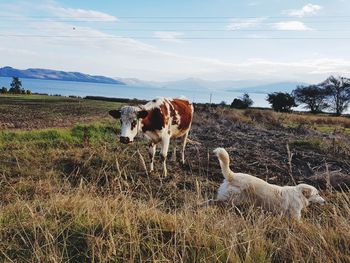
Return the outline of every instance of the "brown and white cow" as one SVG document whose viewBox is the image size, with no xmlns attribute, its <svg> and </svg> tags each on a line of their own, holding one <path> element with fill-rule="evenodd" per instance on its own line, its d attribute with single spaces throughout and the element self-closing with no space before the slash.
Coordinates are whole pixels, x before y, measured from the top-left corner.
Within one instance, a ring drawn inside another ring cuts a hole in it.
<svg viewBox="0 0 350 263">
<path fill-rule="evenodd" d="M 118 110 L 112 110 L 108 113 L 113 117 L 121 120 L 121 129 L 120 142 L 125 144 L 132 143 L 135 137 L 140 130 L 146 137 L 151 140 L 149 147 L 149 151 L 151 159 L 150 170 L 152 172 L 154 168 L 154 158 L 156 150 L 156 146 L 159 144 L 161 148 L 160 152 L 163 164 L 163 176 L 167 175 L 166 161 L 170 140 L 172 138 L 182 138 L 182 163 L 185 162 L 184 152 L 189 131 L 191 127 L 193 115 L 193 106 L 187 99 L 182 99 L 156 98 L 144 105 L 138 106 L 125 106 Z M 176 140 L 174 140 L 173 160 L 176 161 Z"/>
</svg>

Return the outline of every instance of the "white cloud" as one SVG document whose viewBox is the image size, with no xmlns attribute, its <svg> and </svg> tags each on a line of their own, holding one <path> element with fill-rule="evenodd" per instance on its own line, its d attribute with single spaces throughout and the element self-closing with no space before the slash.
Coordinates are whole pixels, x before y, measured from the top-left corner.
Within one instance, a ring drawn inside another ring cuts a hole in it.
<svg viewBox="0 0 350 263">
<path fill-rule="evenodd" d="M 233 79 L 249 80 L 254 79 L 278 81 L 283 80 L 294 80 L 310 82 L 317 82 L 331 74 L 348 74 L 350 70 L 350 61 L 345 59 L 320 58 L 296 61 L 280 61 L 265 59 L 250 59 L 239 62 L 227 62 L 217 59 L 193 56 L 188 56 L 162 51 L 154 47 L 132 39 L 116 39 L 112 38 L 100 39 L 77 39 L 66 38 L 62 39 L 25 39 L 26 49 L 21 51 L 23 41 L 14 41 L 10 39 L 4 42 L 5 48 L 0 49 L 0 55 L 3 64 L 21 68 L 36 67 L 58 69 L 70 71 L 79 71 L 92 74 L 100 74 L 115 77 L 133 77 L 148 80 L 172 80 L 190 77 L 202 78 L 212 80 Z M 99 32 L 85 30 L 85 35 L 98 36 Z M 11 47 L 10 51 L 5 47 Z"/>
<path fill-rule="evenodd" d="M 258 26 L 262 22 L 267 18 L 261 17 L 259 18 L 240 19 L 231 19 L 231 23 L 226 27 L 228 31 L 229 30 L 237 30 L 246 28 L 250 28 Z"/>
<path fill-rule="evenodd" d="M 113 22 L 118 20 L 116 17 L 105 13 L 93 10 L 78 9 L 68 8 L 61 7 L 54 4 L 55 5 L 49 5 L 48 7 L 51 12 L 59 17 L 65 18 L 69 18 L 73 19 L 82 20 L 87 21 L 85 20 L 98 21 Z"/>
<path fill-rule="evenodd" d="M 37 55 L 37 53 L 35 52 L 23 49 L 9 48 L 4 48 L 0 47 L 0 53 L 5 53 L 15 55 L 21 54 L 22 55 Z"/>
<path fill-rule="evenodd" d="M 300 9 L 288 10 L 283 11 L 283 13 L 288 15 L 291 16 L 302 17 L 310 15 L 314 15 L 318 13 L 323 7 L 319 5 L 315 5 L 310 3 L 304 6 Z"/>
<path fill-rule="evenodd" d="M 37 28 L 41 34 L 54 35 L 64 35 L 69 37 L 61 38 L 1 38 L 0 58 L 2 64 L 21 68 L 36 67 L 58 69 L 105 75 L 115 77 L 133 77 L 148 80 L 172 80 L 193 77 L 215 80 L 230 79 L 237 79 L 246 80 L 250 79 L 271 80 L 295 80 L 309 82 L 318 82 L 332 73 L 347 74 L 350 70 L 350 61 L 347 57 L 340 54 L 341 59 L 317 56 L 317 59 L 304 60 L 295 57 L 298 53 L 276 59 L 252 59 L 242 58 L 235 60 L 228 56 L 221 60 L 210 58 L 206 55 L 182 55 L 178 52 L 165 52 L 160 48 L 132 38 L 123 38 L 119 39 L 117 35 L 108 34 L 87 26 L 83 27 L 77 27 L 74 31 L 72 25 L 63 21 L 57 22 L 48 22 L 38 21 L 31 24 Z M 168 32 L 158 31 L 158 37 L 166 39 L 173 38 L 173 41 L 180 41 L 181 32 Z M 306 26 L 290 26 L 286 28 L 296 28 L 304 30 Z M 237 54 L 244 49 L 232 49 L 232 53 Z M 19 28 L 17 34 L 29 34 Z M 219 49 L 222 47 L 215 44 L 212 49 Z M 47 9 L 46 13 L 54 11 L 51 9 Z M 195 42 L 199 46 L 202 42 Z M 312 57 L 309 53 L 306 57 Z"/>
<path fill-rule="evenodd" d="M 298 21 L 282 21 L 273 24 L 273 27 L 278 30 L 295 31 L 308 31 L 313 29 L 307 26 L 302 22 Z"/>
<path fill-rule="evenodd" d="M 156 31 L 155 33 L 154 31 L 154 36 L 158 38 L 163 41 L 174 42 L 178 43 L 183 42 L 178 38 L 184 35 L 182 32 L 170 31 Z"/>
</svg>

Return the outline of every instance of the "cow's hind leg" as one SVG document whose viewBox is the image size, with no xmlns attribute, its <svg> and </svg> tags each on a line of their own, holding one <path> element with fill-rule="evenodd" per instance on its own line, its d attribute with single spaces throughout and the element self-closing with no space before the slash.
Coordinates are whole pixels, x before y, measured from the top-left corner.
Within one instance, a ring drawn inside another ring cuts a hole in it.
<svg viewBox="0 0 350 263">
<path fill-rule="evenodd" d="M 165 177 L 167 176 L 167 172 L 166 163 L 167 156 L 170 140 L 170 136 L 166 136 L 162 139 L 161 146 L 161 150 L 160 152 L 161 158 L 163 165 L 163 176 Z"/>
<path fill-rule="evenodd" d="M 185 164 L 185 149 L 187 142 L 188 135 L 189 131 L 188 130 L 184 136 L 183 135 L 182 141 L 182 145 L 181 160 L 182 164 Z"/>
<path fill-rule="evenodd" d="M 152 142 L 151 142 L 149 146 L 149 153 L 151 161 L 150 166 L 150 172 L 153 172 L 154 168 L 154 159 L 156 151 L 156 144 Z"/>
</svg>

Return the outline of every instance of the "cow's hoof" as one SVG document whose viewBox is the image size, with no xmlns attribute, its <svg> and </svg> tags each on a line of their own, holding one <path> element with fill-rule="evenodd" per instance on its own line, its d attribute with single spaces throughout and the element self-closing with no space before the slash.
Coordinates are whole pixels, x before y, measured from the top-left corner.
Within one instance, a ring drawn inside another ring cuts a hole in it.
<svg viewBox="0 0 350 263">
<path fill-rule="evenodd" d="M 171 176 L 167 175 L 169 176 L 164 176 L 160 177 L 160 179 L 163 183 L 167 183 L 167 182 L 171 181 L 172 177 L 171 179 Z"/>
<path fill-rule="evenodd" d="M 150 176 L 156 176 L 156 174 L 155 170 L 149 170 L 148 173 Z"/>
<path fill-rule="evenodd" d="M 186 163 L 180 162 L 181 167 L 184 169 L 189 169 L 190 167 L 190 165 L 189 164 L 185 162 Z"/>
</svg>

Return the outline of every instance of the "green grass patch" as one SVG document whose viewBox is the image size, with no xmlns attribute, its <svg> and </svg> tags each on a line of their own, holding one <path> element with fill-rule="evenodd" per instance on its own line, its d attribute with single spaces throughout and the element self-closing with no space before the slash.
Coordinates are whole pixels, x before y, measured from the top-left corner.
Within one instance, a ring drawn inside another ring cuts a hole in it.
<svg viewBox="0 0 350 263">
<path fill-rule="evenodd" d="M 325 133 L 339 133 L 350 134 L 350 128 L 345 128 L 341 126 L 331 125 L 313 125 L 309 127 L 320 132 Z"/>
<path fill-rule="evenodd" d="M 315 152 L 324 153 L 337 154 L 344 155 L 348 155 L 350 151 L 350 147 L 349 147 L 347 142 L 340 139 L 330 140 L 328 140 L 320 138 L 307 138 L 309 139 L 305 139 L 295 140 L 291 142 L 290 143 L 291 147 L 298 147 L 307 150 L 311 150 Z"/>
<path fill-rule="evenodd" d="M 284 128 L 288 128 L 295 129 L 299 127 L 300 127 L 301 124 L 296 122 L 285 122 L 287 123 L 283 123 L 282 125 Z"/>
<path fill-rule="evenodd" d="M 91 124 L 79 124 L 70 129 L 64 128 L 55 128 L 27 131 L 0 131 L 0 149 L 9 145 L 21 145 L 30 143 L 41 147 L 39 148 L 56 147 L 62 145 L 74 145 L 84 143 L 92 144 L 112 140 L 116 138 L 116 132 L 118 132 L 118 128 L 115 124 L 107 123 L 93 123 Z"/>
<path fill-rule="evenodd" d="M 309 139 L 305 139 L 295 140 L 289 143 L 293 147 L 300 147 L 306 149 L 310 149 L 315 151 L 322 152 L 324 149 L 324 143 L 322 139 L 316 138 L 307 138 Z"/>
<path fill-rule="evenodd" d="M 329 134 L 334 133 L 343 133 L 349 135 L 350 135 L 350 128 L 345 128 L 341 126 L 337 125 L 321 125 L 317 124 L 309 125 L 296 122 L 289 121 L 284 123 L 283 122 L 283 127 L 289 129 L 287 128 L 296 129 L 302 127 L 303 127 L 310 130 L 315 130 L 320 132 Z"/>
</svg>

